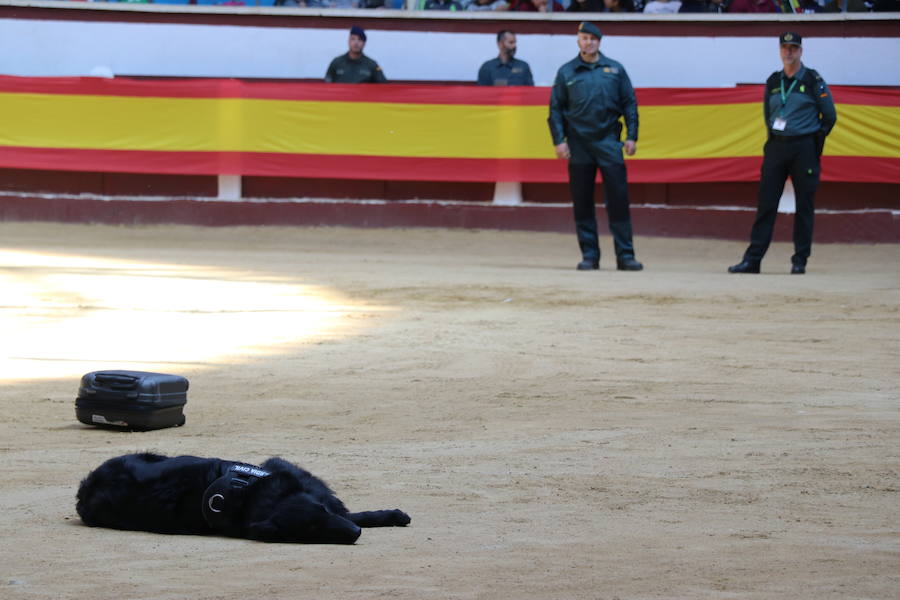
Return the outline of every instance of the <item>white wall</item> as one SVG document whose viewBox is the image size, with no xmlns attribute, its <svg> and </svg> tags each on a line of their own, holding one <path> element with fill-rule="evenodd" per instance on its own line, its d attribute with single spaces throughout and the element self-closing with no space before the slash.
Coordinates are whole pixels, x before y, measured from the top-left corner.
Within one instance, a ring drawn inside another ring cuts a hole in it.
<svg viewBox="0 0 900 600">
<path fill-rule="evenodd" d="M 347 29 L 317 29 L 0 19 L 0 74 L 27 76 L 88 76 L 97 67 L 107 67 L 116 75 L 292 78 L 322 78 L 331 58 L 346 51 Z M 655 37 L 604 37 L 601 51 L 625 65 L 636 87 L 713 87 L 760 82 L 779 67 L 777 39 L 763 38 Z M 396 31 L 381 31 L 369 28 L 366 53 L 378 61 L 389 79 L 473 81 L 481 62 L 496 55 L 495 34 Z M 871 85 L 900 85 L 900 38 L 805 38 L 803 62 L 818 70 L 830 84 Z M 518 56 L 531 64 L 537 85 L 551 85 L 558 66 L 576 55 L 575 36 L 520 34 Z"/>
</svg>

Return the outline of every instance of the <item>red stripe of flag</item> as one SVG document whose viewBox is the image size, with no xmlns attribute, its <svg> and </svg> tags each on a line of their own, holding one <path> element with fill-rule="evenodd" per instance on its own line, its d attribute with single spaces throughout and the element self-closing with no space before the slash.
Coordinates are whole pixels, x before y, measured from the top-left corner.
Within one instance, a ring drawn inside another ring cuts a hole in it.
<svg viewBox="0 0 900 600">
<path fill-rule="evenodd" d="M 121 150 L 53 149 L 0 147 L 0 163 L 9 168 L 118 172 L 214 175 L 225 174 L 319 178 L 387 179 L 429 181 L 492 181 L 567 182 L 566 162 L 553 159 L 478 159 L 289 154 L 276 153 L 184 152 Z M 754 181 L 758 179 L 761 157 L 735 157 L 699 159 L 636 159 L 627 161 L 631 183 L 663 183 L 729 181 Z M 825 156 L 823 160 L 823 180 L 830 181 L 900 183 L 900 158 L 846 157 Z M 348 173 L 347 164 L 354 166 Z"/>
</svg>

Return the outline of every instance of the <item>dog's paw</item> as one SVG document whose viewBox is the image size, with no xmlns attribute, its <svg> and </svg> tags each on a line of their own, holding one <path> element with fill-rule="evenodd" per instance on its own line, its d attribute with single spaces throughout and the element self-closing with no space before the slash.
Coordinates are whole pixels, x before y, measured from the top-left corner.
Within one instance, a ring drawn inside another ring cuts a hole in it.
<svg viewBox="0 0 900 600">
<path fill-rule="evenodd" d="M 404 526 L 408 525 L 411 521 L 410 516 L 406 513 L 398 509 L 394 509 L 390 511 L 392 520 L 394 526 Z"/>
</svg>

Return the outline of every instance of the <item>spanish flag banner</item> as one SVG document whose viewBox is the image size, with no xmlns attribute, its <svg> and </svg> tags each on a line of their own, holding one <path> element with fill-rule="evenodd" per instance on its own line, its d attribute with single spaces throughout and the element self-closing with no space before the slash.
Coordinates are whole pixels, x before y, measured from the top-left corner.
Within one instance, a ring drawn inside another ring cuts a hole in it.
<svg viewBox="0 0 900 600">
<path fill-rule="evenodd" d="M 84 78 L 28 78 L 0 76 L 0 167 L 9 168 L 176 174 L 223 174 L 295 177 L 450 181 L 566 182 L 566 163 L 555 158 L 547 124 L 549 88 L 495 88 L 441 85 L 282 83 L 206 80 L 172 81 Z M 765 134 L 761 85 L 732 88 L 638 88 L 640 120 L 638 153 L 627 161 L 631 182 L 658 183 L 758 180 Z M 835 181 L 900 183 L 900 90 L 834 86 L 839 121 L 825 147 L 823 179 Z"/>
</svg>

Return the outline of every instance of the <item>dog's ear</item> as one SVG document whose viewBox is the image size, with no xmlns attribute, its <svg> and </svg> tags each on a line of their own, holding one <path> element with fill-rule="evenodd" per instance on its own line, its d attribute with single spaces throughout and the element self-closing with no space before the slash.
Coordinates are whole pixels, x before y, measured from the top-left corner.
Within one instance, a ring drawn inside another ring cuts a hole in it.
<svg viewBox="0 0 900 600">
<path fill-rule="evenodd" d="M 295 476 L 290 471 L 273 471 L 270 476 L 266 478 L 266 488 L 273 491 L 278 490 L 272 494 L 272 498 L 279 498 L 302 490 L 302 487 Z"/>
<path fill-rule="evenodd" d="M 299 467 L 296 466 L 280 457 L 272 457 L 263 462 L 261 466 L 264 469 L 271 472 L 281 472 L 290 471 Z"/>
<path fill-rule="evenodd" d="M 261 465 L 263 469 L 273 472 L 285 472 L 290 473 L 295 477 L 301 480 L 312 479 L 317 479 L 308 471 L 300 466 L 278 457 L 274 457 L 267 460 Z"/>
</svg>

